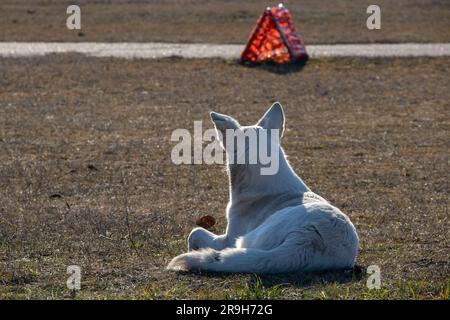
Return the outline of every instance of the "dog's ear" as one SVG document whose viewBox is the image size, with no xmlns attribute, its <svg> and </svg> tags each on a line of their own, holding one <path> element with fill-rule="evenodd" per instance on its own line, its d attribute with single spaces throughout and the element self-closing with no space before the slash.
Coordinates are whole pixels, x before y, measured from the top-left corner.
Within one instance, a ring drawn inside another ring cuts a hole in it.
<svg viewBox="0 0 450 320">
<path fill-rule="evenodd" d="M 235 130 L 240 128 L 240 124 L 233 117 L 215 112 L 211 112 L 210 115 L 211 119 L 214 124 L 217 131 L 221 136 L 221 141 L 224 147 L 225 147 L 226 143 L 225 141 L 226 135 L 226 130 L 228 129 Z"/>
<path fill-rule="evenodd" d="M 263 116 L 258 122 L 257 125 L 262 127 L 263 128 L 268 130 L 273 129 L 278 129 L 279 131 L 280 139 L 282 136 L 284 131 L 284 127 L 285 119 L 283 108 L 279 102 L 275 102 Z"/>
</svg>

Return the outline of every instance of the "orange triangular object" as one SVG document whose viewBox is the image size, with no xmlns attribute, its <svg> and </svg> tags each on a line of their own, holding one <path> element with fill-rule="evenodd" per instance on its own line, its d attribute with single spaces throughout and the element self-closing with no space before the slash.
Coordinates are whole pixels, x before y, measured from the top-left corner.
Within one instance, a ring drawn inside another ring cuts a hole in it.
<svg viewBox="0 0 450 320">
<path fill-rule="evenodd" d="M 241 61 L 245 63 L 253 63 L 269 61 L 277 63 L 284 63 L 307 59 L 308 57 L 304 43 L 301 37 L 295 30 L 293 26 L 291 16 L 288 10 L 281 4 L 277 7 L 267 8 L 260 17 L 248 40 L 245 48 L 241 55 Z"/>
</svg>

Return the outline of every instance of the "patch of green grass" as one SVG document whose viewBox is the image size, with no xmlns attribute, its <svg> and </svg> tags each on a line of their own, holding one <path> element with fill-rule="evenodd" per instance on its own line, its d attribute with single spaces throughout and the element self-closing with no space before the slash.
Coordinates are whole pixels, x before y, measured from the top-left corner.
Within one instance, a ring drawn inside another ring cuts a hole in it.
<svg viewBox="0 0 450 320">
<path fill-rule="evenodd" d="M 284 295 L 284 288 L 280 285 L 276 285 L 266 288 L 263 283 L 260 277 L 256 276 L 253 283 L 247 283 L 239 286 L 230 292 L 225 292 L 222 299 L 230 300 L 234 299 L 245 300 L 254 300 L 277 299 L 281 299 Z"/>
<path fill-rule="evenodd" d="M 398 281 L 395 285 L 385 284 L 379 289 L 369 289 L 362 283 L 355 285 L 340 285 L 335 283 L 326 285 L 321 287 L 312 288 L 312 287 L 301 291 L 301 298 L 306 299 L 335 300 L 349 299 L 366 300 L 375 300 L 388 299 L 393 300 L 416 299 L 449 299 L 449 290 L 450 282 L 445 285 L 440 285 L 432 284 L 421 281 Z"/>
<path fill-rule="evenodd" d="M 162 300 L 167 299 L 210 299 L 243 300 L 292 299 L 321 300 L 376 300 L 387 299 L 391 300 L 424 299 L 449 300 L 450 281 L 443 285 L 433 284 L 428 284 L 424 282 L 410 281 L 399 281 L 394 284 L 384 284 L 381 289 L 369 289 L 361 282 L 344 284 L 334 283 L 297 288 L 288 284 L 269 286 L 265 286 L 261 278 L 255 276 L 254 280 L 247 282 L 242 282 L 219 291 L 203 286 L 195 289 L 183 282 L 169 288 L 153 286 L 136 288 L 133 292 L 128 294 L 112 290 L 93 291 L 83 289 L 74 295 L 62 286 L 43 289 L 28 287 L 12 291 L 0 290 L 0 300 L 15 299 L 95 299 L 99 300 L 108 299 Z"/>
</svg>

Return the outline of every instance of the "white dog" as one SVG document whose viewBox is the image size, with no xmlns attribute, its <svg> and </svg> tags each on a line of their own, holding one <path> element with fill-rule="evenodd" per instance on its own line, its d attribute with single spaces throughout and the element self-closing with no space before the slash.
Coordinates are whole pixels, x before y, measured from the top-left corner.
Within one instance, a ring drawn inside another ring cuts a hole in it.
<svg viewBox="0 0 450 320">
<path fill-rule="evenodd" d="M 196 228 L 190 233 L 188 241 L 188 253 L 182 254 L 174 258 L 167 267 L 170 270 L 185 271 L 204 270 L 224 272 L 273 273 L 353 268 L 357 254 L 359 239 L 354 226 L 347 216 L 318 195 L 314 194 L 294 172 L 287 160 L 283 150 L 278 143 L 275 147 L 279 154 L 279 165 L 278 172 L 272 175 L 261 175 L 261 164 L 228 164 L 228 172 L 230 184 L 230 198 L 226 213 L 228 223 L 225 235 L 216 235 L 202 228 Z M 258 123 L 254 126 L 243 127 L 232 117 L 212 112 L 211 117 L 220 138 L 226 136 L 225 131 L 230 129 L 245 132 L 252 130 L 258 133 L 265 128 L 269 137 L 272 129 L 278 129 L 281 138 L 284 128 L 284 113 L 280 103 L 274 103 Z M 276 143 L 279 139 L 269 139 L 270 143 Z M 237 150 L 226 150 L 229 155 Z M 222 138 L 222 147 L 227 146 Z"/>
</svg>

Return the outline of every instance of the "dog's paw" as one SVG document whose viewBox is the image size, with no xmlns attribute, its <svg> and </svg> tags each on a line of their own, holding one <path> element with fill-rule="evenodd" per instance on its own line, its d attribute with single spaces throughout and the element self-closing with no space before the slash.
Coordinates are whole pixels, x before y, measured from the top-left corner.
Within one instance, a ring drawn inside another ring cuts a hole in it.
<svg viewBox="0 0 450 320">
<path fill-rule="evenodd" d="M 174 271 L 195 272 L 203 269 L 207 270 L 209 265 L 220 261 L 220 253 L 212 249 L 203 249 L 182 254 L 172 259 L 172 260 L 168 265 L 166 269 Z"/>
<path fill-rule="evenodd" d="M 171 260 L 171 262 L 167 265 L 166 270 L 181 272 L 185 272 L 189 271 L 188 260 L 185 254 L 183 254 L 178 256 L 177 256 Z"/>
</svg>

